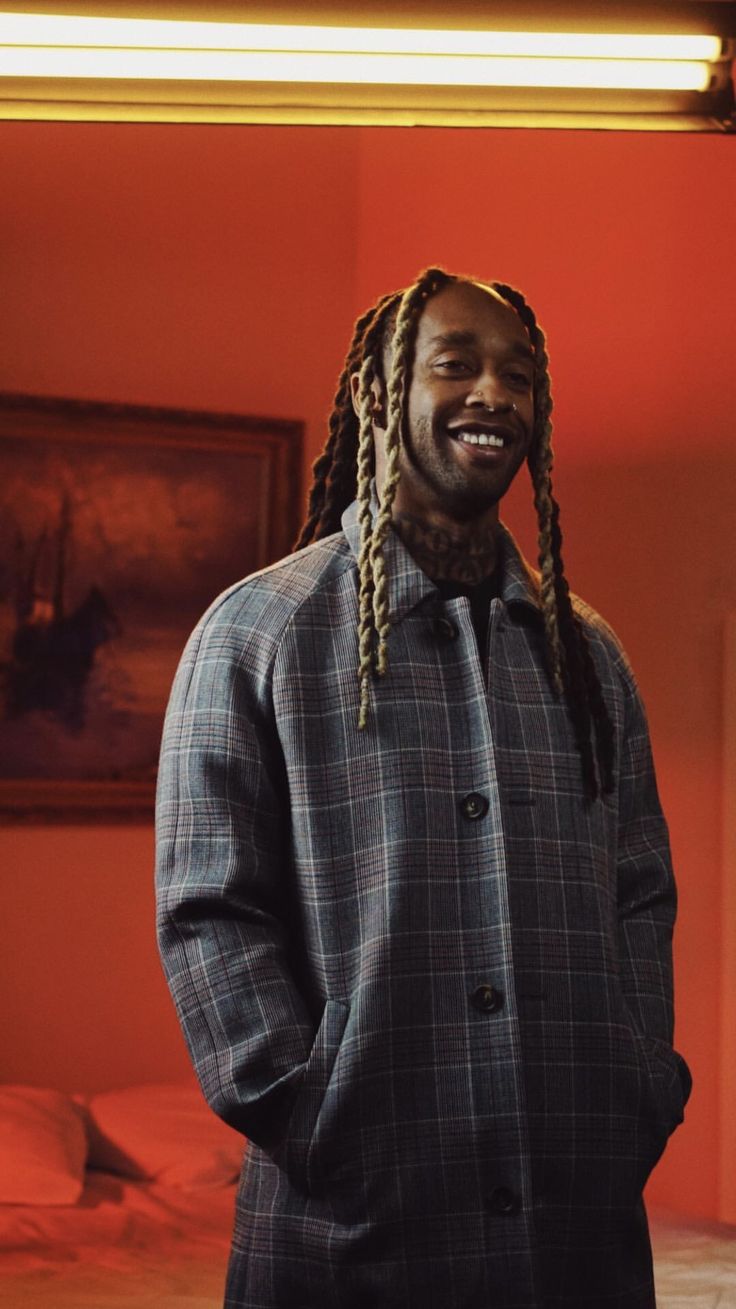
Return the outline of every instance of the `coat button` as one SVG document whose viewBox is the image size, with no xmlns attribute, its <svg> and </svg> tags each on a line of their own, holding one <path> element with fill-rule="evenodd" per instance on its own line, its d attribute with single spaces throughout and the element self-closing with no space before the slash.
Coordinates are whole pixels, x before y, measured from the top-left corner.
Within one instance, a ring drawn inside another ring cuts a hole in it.
<svg viewBox="0 0 736 1309">
<path fill-rule="evenodd" d="M 488 1209 L 493 1213 L 505 1216 L 510 1216 L 518 1212 L 520 1207 L 519 1198 L 507 1187 L 501 1186 L 495 1188 L 488 1194 L 486 1202 Z"/>
<path fill-rule="evenodd" d="M 485 816 L 489 808 L 489 802 L 487 798 L 479 793 L 472 792 L 463 797 L 460 803 L 461 814 L 468 820 L 476 820 Z"/>
<path fill-rule="evenodd" d="M 477 1010 L 483 1013 L 496 1013 L 503 1007 L 503 993 L 495 987 L 489 984 L 480 984 L 473 992 L 471 996 L 471 1002 Z"/>
<path fill-rule="evenodd" d="M 432 623 L 432 629 L 436 637 L 442 640 L 449 641 L 455 640 L 458 636 L 458 628 L 454 621 L 448 617 L 443 615 L 434 616 Z"/>
</svg>

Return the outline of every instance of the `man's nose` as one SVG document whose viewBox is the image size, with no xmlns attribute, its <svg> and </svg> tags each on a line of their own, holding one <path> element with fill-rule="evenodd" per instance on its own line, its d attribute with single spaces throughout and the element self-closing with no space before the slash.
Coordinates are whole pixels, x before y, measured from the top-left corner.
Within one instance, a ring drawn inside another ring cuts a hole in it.
<svg viewBox="0 0 736 1309">
<path fill-rule="evenodd" d="M 468 405 L 482 406 L 497 410 L 512 408 L 511 398 L 502 380 L 495 375 L 487 373 L 475 380 L 468 394 Z"/>
</svg>

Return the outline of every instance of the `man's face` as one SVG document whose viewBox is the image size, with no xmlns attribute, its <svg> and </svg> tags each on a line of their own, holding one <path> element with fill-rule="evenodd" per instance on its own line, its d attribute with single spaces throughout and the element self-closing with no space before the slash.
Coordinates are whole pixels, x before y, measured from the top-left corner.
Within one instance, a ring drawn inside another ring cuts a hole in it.
<svg viewBox="0 0 736 1309">
<path fill-rule="evenodd" d="M 492 509 L 506 492 L 529 451 L 533 425 L 533 356 L 528 335 L 516 312 L 491 291 L 474 283 L 455 282 L 429 299 L 419 321 L 400 458 L 401 475 L 394 510 L 419 515 L 436 513 L 463 523 Z M 376 430 L 376 468 L 379 493 L 383 483 L 385 459 L 381 429 Z"/>
</svg>

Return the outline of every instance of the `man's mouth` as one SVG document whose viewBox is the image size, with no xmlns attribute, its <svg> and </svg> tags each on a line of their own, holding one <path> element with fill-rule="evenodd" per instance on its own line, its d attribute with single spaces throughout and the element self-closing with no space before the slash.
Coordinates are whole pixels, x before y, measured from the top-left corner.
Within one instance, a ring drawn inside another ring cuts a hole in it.
<svg viewBox="0 0 736 1309">
<path fill-rule="evenodd" d="M 474 446 L 490 446 L 497 449 L 503 448 L 506 443 L 504 436 L 490 431 L 478 431 L 461 429 L 451 433 L 453 438 L 462 444 Z"/>
<path fill-rule="evenodd" d="M 476 461 L 497 458 L 500 452 L 515 444 L 518 436 L 513 424 L 497 419 L 491 421 L 472 418 L 456 420 L 448 426 L 447 431 L 450 438 L 467 451 L 469 456 L 477 451 Z"/>
</svg>

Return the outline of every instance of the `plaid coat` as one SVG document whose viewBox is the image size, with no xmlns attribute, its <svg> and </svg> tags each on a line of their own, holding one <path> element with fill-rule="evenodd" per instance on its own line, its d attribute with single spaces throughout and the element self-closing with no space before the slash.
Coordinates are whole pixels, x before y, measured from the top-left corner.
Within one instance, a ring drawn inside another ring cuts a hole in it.
<svg viewBox="0 0 736 1309">
<path fill-rule="evenodd" d="M 196 1071 L 211 1108 L 250 1139 L 239 1187 L 225 1302 L 229 1309 L 586 1309 L 654 1306 L 651 1257 L 641 1189 L 682 1114 L 691 1083 L 687 1066 L 673 1048 L 671 940 L 676 894 L 642 706 L 621 646 L 597 614 L 577 600 L 616 732 L 617 791 L 591 804 L 582 794 L 580 762 L 566 708 L 552 695 L 545 672 L 537 580 L 505 532 L 503 594 L 490 605 L 487 668 L 482 668 L 466 598 L 439 604 L 436 589 L 391 532 L 387 546 L 391 620 L 388 675 L 375 685 L 368 728 L 358 731 L 356 508 L 350 507 L 340 532 L 239 583 L 215 601 L 190 638 L 174 683 L 163 739 L 157 813 L 157 917 L 163 964 Z"/>
</svg>

